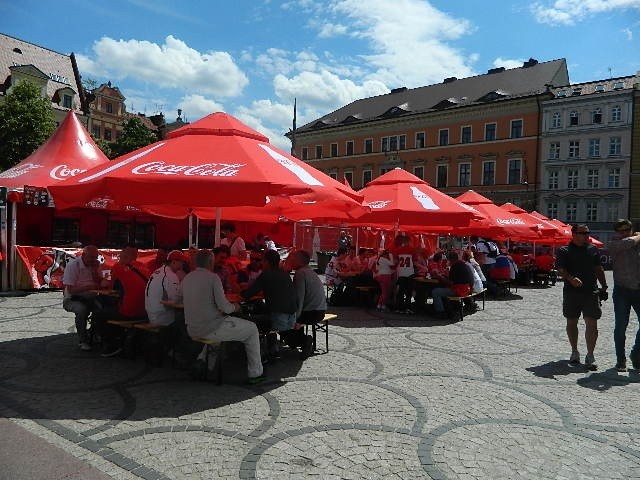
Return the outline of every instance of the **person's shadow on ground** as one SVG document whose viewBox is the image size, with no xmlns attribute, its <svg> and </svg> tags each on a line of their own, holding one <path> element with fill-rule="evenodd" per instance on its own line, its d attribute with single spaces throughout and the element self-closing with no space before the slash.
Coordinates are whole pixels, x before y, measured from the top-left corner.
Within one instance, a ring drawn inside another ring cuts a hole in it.
<svg viewBox="0 0 640 480">
<path fill-rule="evenodd" d="M 527 371 L 532 372 L 535 376 L 543 378 L 556 379 L 556 376 L 563 376 L 575 373 L 582 373 L 587 371 L 583 365 L 579 364 L 571 364 L 566 360 L 560 360 L 556 361 L 552 361 L 541 365 L 526 368 Z"/>
<path fill-rule="evenodd" d="M 629 371 L 629 375 L 619 374 L 614 367 L 601 372 L 594 373 L 588 376 L 581 378 L 577 381 L 578 385 L 598 391 L 606 391 L 616 386 L 625 386 L 634 383 L 640 383 L 640 371 L 636 370 Z"/>
</svg>

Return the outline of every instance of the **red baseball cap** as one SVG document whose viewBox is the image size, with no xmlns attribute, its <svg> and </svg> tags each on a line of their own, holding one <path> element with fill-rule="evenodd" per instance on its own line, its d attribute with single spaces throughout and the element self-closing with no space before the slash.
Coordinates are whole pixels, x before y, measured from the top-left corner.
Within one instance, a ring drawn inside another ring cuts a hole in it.
<svg viewBox="0 0 640 480">
<path fill-rule="evenodd" d="M 184 262 L 188 262 L 188 258 L 186 257 L 184 253 L 179 250 L 174 250 L 169 253 L 167 257 L 168 261 L 172 261 L 176 260 Z"/>
</svg>

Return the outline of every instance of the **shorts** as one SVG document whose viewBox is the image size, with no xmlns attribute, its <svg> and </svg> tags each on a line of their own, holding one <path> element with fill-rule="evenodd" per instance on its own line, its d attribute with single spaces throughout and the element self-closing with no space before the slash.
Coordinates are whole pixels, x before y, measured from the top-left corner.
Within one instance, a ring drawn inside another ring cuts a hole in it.
<svg viewBox="0 0 640 480">
<path fill-rule="evenodd" d="M 597 293 L 564 289 L 563 294 L 563 315 L 567 318 L 579 318 L 581 314 L 585 317 L 597 320 L 601 318 L 602 314 L 599 298 Z"/>
<path fill-rule="evenodd" d="M 277 331 L 285 331 L 293 329 L 296 321 L 296 314 L 294 313 L 290 314 L 286 313 L 273 312 L 269 314 L 271 329 Z"/>
</svg>

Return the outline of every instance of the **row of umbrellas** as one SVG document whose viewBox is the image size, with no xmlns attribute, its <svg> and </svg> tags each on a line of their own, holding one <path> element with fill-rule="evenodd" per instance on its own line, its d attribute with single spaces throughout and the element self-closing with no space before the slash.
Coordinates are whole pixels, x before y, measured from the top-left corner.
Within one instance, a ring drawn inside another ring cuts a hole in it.
<svg viewBox="0 0 640 480">
<path fill-rule="evenodd" d="M 226 113 L 216 113 L 169 133 L 167 138 L 110 161 L 102 153 L 71 111 L 66 119 L 47 142 L 20 164 L 0 174 L 0 185 L 10 188 L 22 188 L 25 184 L 49 188 L 58 209 L 90 207 L 118 210 L 136 209 L 163 216 L 178 218 L 193 214 L 199 217 L 272 222 L 283 216 L 293 220 L 310 219 L 419 232 L 450 233 L 534 242 L 566 243 L 570 237 L 569 227 L 535 213 L 530 214 L 511 203 L 499 207 L 478 193 L 469 191 L 455 199 L 431 187 L 421 179 L 401 169 L 395 169 L 375 179 L 358 192 L 271 145 L 266 137 Z"/>
</svg>

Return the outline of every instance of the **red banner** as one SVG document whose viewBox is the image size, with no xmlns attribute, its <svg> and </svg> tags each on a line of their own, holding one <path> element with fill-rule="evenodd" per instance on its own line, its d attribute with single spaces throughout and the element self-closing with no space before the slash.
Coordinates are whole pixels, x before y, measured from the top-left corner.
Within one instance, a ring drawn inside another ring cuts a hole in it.
<svg viewBox="0 0 640 480">
<path fill-rule="evenodd" d="M 20 246 L 15 247 L 23 265 L 24 270 L 29 278 L 31 284 L 30 288 L 41 289 L 57 289 L 63 287 L 62 281 L 65 267 L 72 260 L 83 253 L 81 248 L 71 248 Z M 104 277 L 108 277 L 112 267 L 118 260 L 121 250 L 105 249 L 99 249 L 100 269 Z M 138 261 L 144 264 L 152 262 L 156 255 L 156 250 L 139 250 Z"/>
</svg>

